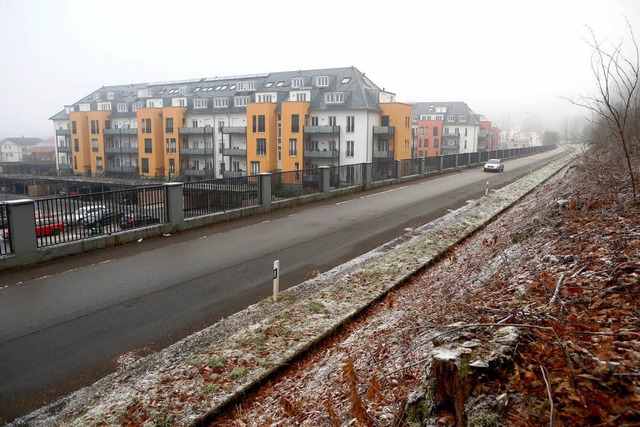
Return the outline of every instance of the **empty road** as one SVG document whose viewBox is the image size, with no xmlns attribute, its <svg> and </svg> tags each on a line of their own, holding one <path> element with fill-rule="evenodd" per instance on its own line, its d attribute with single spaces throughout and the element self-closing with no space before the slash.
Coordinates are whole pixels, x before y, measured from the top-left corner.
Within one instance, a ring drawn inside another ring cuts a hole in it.
<svg viewBox="0 0 640 427">
<path fill-rule="evenodd" d="M 564 152 L 558 151 L 506 161 L 504 173 L 483 173 L 481 167 L 428 179 L 385 187 L 365 193 L 360 193 L 159 238 L 70 257 L 18 271 L 3 272 L 0 276 L 0 420 L 8 421 L 91 382 L 114 370 L 117 356 L 127 351 L 143 349 L 147 352 L 162 348 L 269 295 L 273 262 L 280 259 L 282 288 L 298 284 L 314 272 L 323 271 L 362 254 L 403 233 L 405 228 L 419 226 L 484 194 L 487 179 L 492 188 L 498 188 L 528 173 L 532 165 L 537 168 Z"/>
</svg>

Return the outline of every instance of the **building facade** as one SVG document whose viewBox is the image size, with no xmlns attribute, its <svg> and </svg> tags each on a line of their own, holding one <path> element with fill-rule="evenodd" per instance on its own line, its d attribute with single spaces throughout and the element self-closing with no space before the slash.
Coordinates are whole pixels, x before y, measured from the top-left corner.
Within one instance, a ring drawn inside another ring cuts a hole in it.
<svg viewBox="0 0 640 427">
<path fill-rule="evenodd" d="M 205 78 L 181 81 L 103 87 L 51 117 L 56 131 L 56 159 L 59 172 L 83 175 L 130 175 L 161 178 L 214 178 L 252 175 L 263 172 L 285 171 L 354 164 L 379 160 L 397 160 L 411 157 L 411 105 L 396 102 L 394 94 L 381 89 L 354 67 L 271 73 L 246 76 Z"/>
<path fill-rule="evenodd" d="M 19 137 L 17 138 L 6 138 L 0 141 L 0 163 L 12 163 L 23 162 L 29 158 L 29 149 L 34 148 L 44 140 L 37 138 L 31 138 Z"/>
</svg>

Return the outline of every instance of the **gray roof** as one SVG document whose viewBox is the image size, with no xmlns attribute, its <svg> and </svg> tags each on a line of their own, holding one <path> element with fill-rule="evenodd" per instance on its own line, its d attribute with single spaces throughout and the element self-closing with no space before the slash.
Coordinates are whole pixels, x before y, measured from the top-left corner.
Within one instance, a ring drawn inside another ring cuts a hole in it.
<svg viewBox="0 0 640 427">
<path fill-rule="evenodd" d="M 196 114 L 200 112 L 210 114 L 213 110 L 225 113 L 246 111 L 244 107 L 234 107 L 231 99 L 236 96 L 251 96 L 254 103 L 256 93 L 277 93 L 278 103 L 285 99 L 290 91 L 303 90 L 311 90 L 311 110 L 334 110 L 338 109 L 351 110 L 361 109 L 379 111 L 378 94 L 382 90 L 355 67 L 338 68 L 276 72 L 252 75 L 204 78 L 169 82 L 145 83 L 111 86 L 104 86 L 72 104 L 78 112 L 77 105 L 87 103 L 91 105 L 91 110 L 95 110 L 98 102 L 112 102 L 112 113 L 117 113 L 117 104 L 124 103 L 145 102 L 146 99 L 163 99 L 163 106 L 171 105 L 171 98 L 186 97 L 189 111 Z M 196 99 L 229 97 L 229 107 L 213 108 L 209 102 L 206 109 L 192 109 L 192 100 Z M 331 92 L 343 92 L 345 102 L 338 104 L 326 104 L 324 94 Z M 63 110 L 50 117 L 51 121 L 68 119 L 68 114 Z M 316 85 L 315 77 L 327 77 L 328 85 L 321 87 Z M 302 87 L 292 88 L 291 81 L 300 76 L 303 80 Z M 138 89 L 148 89 L 150 97 L 139 97 Z M 255 89 L 249 89 L 241 85 L 250 82 L 255 83 Z M 135 115 L 129 107 L 129 112 L 122 115 Z"/>
<path fill-rule="evenodd" d="M 8 141 L 23 146 L 34 146 L 44 141 L 40 138 L 31 138 L 19 137 L 17 138 L 6 138 L 0 141 L 0 145 L 1 144 Z"/>
<path fill-rule="evenodd" d="M 456 115 L 456 120 L 454 124 L 475 125 L 479 125 L 478 115 L 472 111 L 465 102 L 459 101 L 452 102 L 422 102 L 412 103 L 414 116 L 428 115 L 441 114 L 446 116 L 449 115 Z M 460 123 L 457 117 L 461 115 L 466 115 L 467 119 L 466 123 Z M 441 112 L 437 113 L 435 111 L 436 107 L 442 107 L 446 107 L 446 113 Z M 445 124 L 447 122 L 445 116 Z"/>
</svg>

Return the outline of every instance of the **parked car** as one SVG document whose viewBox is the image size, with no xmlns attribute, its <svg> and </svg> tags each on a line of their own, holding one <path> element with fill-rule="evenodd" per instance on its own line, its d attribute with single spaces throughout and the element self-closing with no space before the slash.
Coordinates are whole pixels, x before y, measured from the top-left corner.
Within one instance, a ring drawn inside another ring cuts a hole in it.
<svg viewBox="0 0 640 427">
<path fill-rule="evenodd" d="M 78 209 L 70 216 L 66 220 L 67 224 L 73 224 L 82 225 L 86 217 L 97 211 L 102 210 L 107 208 L 102 205 L 91 205 L 89 206 L 84 206 Z"/>
<path fill-rule="evenodd" d="M 126 229 L 138 227 L 142 227 L 148 225 L 156 224 L 161 222 L 160 218 L 155 214 L 147 212 L 132 212 L 132 213 L 124 215 L 118 221 L 121 229 Z"/>
<path fill-rule="evenodd" d="M 82 225 L 87 228 L 95 228 L 118 222 L 124 213 L 111 210 L 112 209 L 103 208 L 86 215 L 82 222 Z"/>
<path fill-rule="evenodd" d="M 59 235 L 64 229 L 63 222 L 57 218 L 38 218 L 35 223 L 35 227 L 36 237 L 55 236 Z M 6 241 L 10 239 L 10 234 L 8 229 L 3 229 L 3 237 Z"/>
<path fill-rule="evenodd" d="M 503 172 L 504 170 L 504 164 L 502 160 L 503 159 L 490 159 L 485 163 L 484 168 L 484 172 Z"/>
</svg>

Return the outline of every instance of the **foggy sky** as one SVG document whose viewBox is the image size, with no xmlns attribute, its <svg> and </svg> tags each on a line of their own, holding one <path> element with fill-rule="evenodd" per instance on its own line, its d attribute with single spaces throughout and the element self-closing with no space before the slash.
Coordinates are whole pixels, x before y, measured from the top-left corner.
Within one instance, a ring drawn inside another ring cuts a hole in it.
<svg viewBox="0 0 640 427">
<path fill-rule="evenodd" d="M 464 101 L 476 112 L 503 127 L 518 127 L 523 121 L 539 122 L 546 128 L 559 130 L 567 119 L 585 114 L 564 99 L 593 93 L 595 82 L 590 70 L 589 25 L 600 40 L 630 42 L 625 17 L 635 26 L 640 25 L 640 1 L 632 0 L 458 0 L 454 2 L 396 0 L 388 3 L 354 2 L 327 0 L 316 2 L 284 1 L 209 1 L 111 0 L 107 2 L 60 0 L 0 0 L 0 36 L 3 62 L 0 72 L 3 101 L 0 105 L 0 137 L 53 137 L 53 124 L 47 118 L 102 86 L 307 69 L 355 66 L 380 86 L 395 93 L 398 102 L 437 101 Z"/>
</svg>

